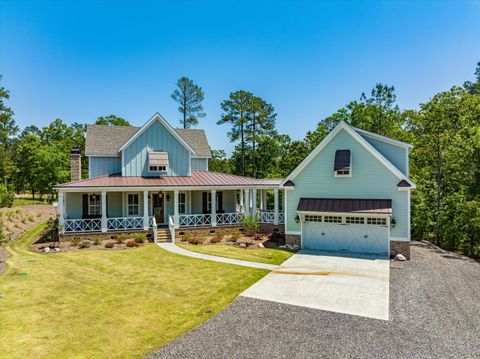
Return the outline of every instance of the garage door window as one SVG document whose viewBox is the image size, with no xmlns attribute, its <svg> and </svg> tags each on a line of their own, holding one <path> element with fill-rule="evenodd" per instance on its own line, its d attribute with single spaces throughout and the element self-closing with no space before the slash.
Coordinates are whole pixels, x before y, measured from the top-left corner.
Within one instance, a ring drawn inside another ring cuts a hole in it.
<svg viewBox="0 0 480 359">
<path fill-rule="evenodd" d="M 372 217 L 374 218 L 367 218 L 367 224 L 372 225 L 381 225 L 385 226 L 387 223 L 386 218 L 378 218 Z"/>
<path fill-rule="evenodd" d="M 321 222 L 322 220 L 321 221 L 321 216 L 311 215 L 305 215 L 305 222 Z"/>
<path fill-rule="evenodd" d="M 342 217 L 336 216 L 325 216 L 324 218 L 324 222 L 333 223 L 342 223 Z"/>
<path fill-rule="evenodd" d="M 346 217 L 346 223 L 349 224 L 364 224 L 365 222 L 363 217 Z"/>
</svg>

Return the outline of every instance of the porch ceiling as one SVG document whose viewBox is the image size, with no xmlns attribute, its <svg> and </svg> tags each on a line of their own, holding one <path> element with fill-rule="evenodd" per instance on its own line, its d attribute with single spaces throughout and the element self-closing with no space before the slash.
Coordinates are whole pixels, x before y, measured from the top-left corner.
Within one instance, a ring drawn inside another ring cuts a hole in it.
<svg viewBox="0 0 480 359">
<path fill-rule="evenodd" d="M 283 180 L 277 179 L 256 179 L 228 174 L 209 171 L 197 170 L 192 170 L 192 176 L 186 176 L 148 177 L 123 177 L 119 174 L 102 176 L 84 180 L 66 183 L 54 186 L 54 189 L 92 188 L 125 187 L 129 188 L 136 187 L 140 188 L 149 187 L 170 187 L 174 188 L 179 187 L 227 187 L 231 186 L 246 187 L 278 187 Z"/>
</svg>

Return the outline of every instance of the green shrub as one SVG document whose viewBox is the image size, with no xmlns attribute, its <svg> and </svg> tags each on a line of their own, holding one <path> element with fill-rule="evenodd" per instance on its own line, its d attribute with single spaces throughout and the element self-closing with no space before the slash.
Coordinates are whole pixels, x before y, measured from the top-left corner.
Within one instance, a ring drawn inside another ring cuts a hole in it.
<svg viewBox="0 0 480 359">
<path fill-rule="evenodd" d="M 219 240 L 223 239 L 224 235 L 223 232 L 219 231 L 215 232 L 215 233 L 213 237 L 216 239 L 220 239 Z"/>
<path fill-rule="evenodd" d="M 81 238 L 79 237 L 72 237 L 74 238 L 70 238 L 70 243 L 71 241 L 72 245 L 75 245 L 76 246 L 80 244 L 81 240 Z"/>
<path fill-rule="evenodd" d="M 140 244 L 145 242 L 146 240 L 146 234 L 144 233 L 135 233 L 130 236 L 135 240 L 136 243 Z"/>
<path fill-rule="evenodd" d="M 204 240 L 203 238 L 196 236 L 192 236 L 194 237 L 190 237 L 188 241 L 191 244 L 195 245 L 202 244 Z"/>
<path fill-rule="evenodd" d="M 6 234 L 3 227 L 3 222 L 0 221 L 0 245 L 4 244 L 5 242 L 6 244 Z"/>
<path fill-rule="evenodd" d="M 21 222 L 24 224 L 28 223 L 27 222 L 27 217 L 22 217 Z"/>
<path fill-rule="evenodd" d="M 192 237 L 187 231 L 187 234 L 186 232 L 182 238 L 183 242 L 184 241 L 190 242 L 190 241 Z"/>
<path fill-rule="evenodd" d="M 102 238 L 101 238 L 97 236 L 94 236 L 92 240 L 94 245 L 100 245 L 102 242 Z"/>
<path fill-rule="evenodd" d="M 260 225 L 257 217 L 252 215 L 250 215 L 242 218 L 242 222 L 244 229 L 245 233 L 248 235 L 254 235 L 259 232 L 260 228 Z"/>
<path fill-rule="evenodd" d="M 135 240 L 129 240 L 126 242 L 126 246 L 129 247 L 133 247 L 137 246 L 137 242 L 136 244 Z"/>
<path fill-rule="evenodd" d="M 0 207 L 8 207 L 8 208 L 12 207 L 14 199 L 15 199 L 15 194 L 13 190 L 2 185 L 0 185 Z"/>
<path fill-rule="evenodd" d="M 90 242 L 87 240 L 83 240 L 79 245 L 80 250 L 81 249 L 88 248 L 90 247 Z"/>
<path fill-rule="evenodd" d="M 118 235 L 116 238 L 117 245 L 118 244 L 120 244 L 124 243 L 126 239 L 127 239 L 125 235 L 121 234 L 123 235 Z"/>
<path fill-rule="evenodd" d="M 104 246 L 106 247 L 104 248 L 113 248 L 114 246 L 114 242 L 108 241 L 110 242 L 106 242 Z"/>
<path fill-rule="evenodd" d="M 233 232 L 229 238 L 227 240 L 230 242 L 235 242 L 241 237 L 241 233 L 239 232 Z"/>
<path fill-rule="evenodd" d="M 33 215 L 28 215 L 27 218 L 30 222 L 34 222 L 34 219 Z"/>
</svg>

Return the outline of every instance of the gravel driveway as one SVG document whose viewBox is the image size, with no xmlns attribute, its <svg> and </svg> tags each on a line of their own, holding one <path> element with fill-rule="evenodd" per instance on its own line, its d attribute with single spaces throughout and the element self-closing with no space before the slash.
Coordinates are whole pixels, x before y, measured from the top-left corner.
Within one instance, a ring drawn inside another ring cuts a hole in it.
<svg viewBox="0 0 480 359">
<path fill-rule="evenodd" d="M 153 358 L 289 358 L 333 357 L 378 358 L 480 358 L 480 264 L 464 257 L 441 251 L 421 243 L 412 243 L 412 261 L 395 265 L 391 270 L 390 301 L 390 321 L 384 321 L 248 298 L 240 297 L 222 312 L 205 323 L 149 356 Z"/>
</svg>

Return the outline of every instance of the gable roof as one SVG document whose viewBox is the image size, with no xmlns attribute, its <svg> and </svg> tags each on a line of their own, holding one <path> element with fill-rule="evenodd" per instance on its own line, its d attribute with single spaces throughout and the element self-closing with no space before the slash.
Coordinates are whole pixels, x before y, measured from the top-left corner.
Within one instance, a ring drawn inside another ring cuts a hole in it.
<svg viewBox="0 0 480 359">
<path fill-rule="evenodd" d="M 400 180 L 404 180 L 411 185 L 411 189 L 416 188 L 414 184 L 396 167 L 369 143 L 344 121 L 341 121 L 320 143 L 287 177 L 282 183 L 281 188 L 286 183 L 293 180 L 316 156 L 341 130 L 345 130 L 383 165 Z"/>
<path fill-rule="evenodd" d="M 378 140 L 384 142 L 400 147 L 409 149 L 409 150 L 413 149 L 414 145 L 404 142 L 388 137 L 384 136 L 371 132 L 351 126 L 352 129 L 361 134 Z"/>
<path fill-rule="evenodd" d="M 85 152 L 86 156 L 118 156 L 119 149 L 139 131 L 143 127 L 119 126 L 93 125 L 87 125 Z M 175 128 L 174 131 L 195 151 L 193 156 L 207 157 L 211 157 L 211 152 L 204 129 L 181 129 Z"/>
</svg>

